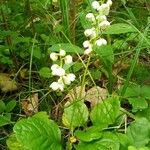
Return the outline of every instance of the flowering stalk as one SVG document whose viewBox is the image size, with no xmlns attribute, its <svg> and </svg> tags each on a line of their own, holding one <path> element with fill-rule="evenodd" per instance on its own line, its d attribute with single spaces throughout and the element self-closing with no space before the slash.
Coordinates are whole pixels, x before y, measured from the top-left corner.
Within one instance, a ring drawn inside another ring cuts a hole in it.
<svg viewBox="0 0 150 150">
<path fill-rule="evenodd" d="M 90 22 L 91 22 L 91 28 L 86 29 L 84 32 L 85 36 L 89 39 L 85 41 L 84 40 L 83 44 L 84 50 L 85 48 L 84 54 L 86 55 L 90 55 L 93 50 L 93 46 L 95 45 L 98 46 L 107 45 L 107 41 L 103 38 L 101 36 L 103 31 L 109 26 L 110 26 L 110 22 L 108 21 L 107 20 L 107 15 L 109 14 L 110 6 L 112 5 L 112 1 L 111 0 L 107 0 L 107 2 L 103 4 L 99 5 L 101 4 L 97 1 L 93 1 L 92 3 L 92 7 L 95 11 L 95 13 L 93 13 L 91 12 L 86 15 L 86 19 Z"/>
<path fill-rule="evenodd" d="M 84 50 L 85 48 L 84 54 L 89 56 L 88 61 L 86 65 L 85 71 L 83 76 L 82 85 L 81 83 L 80 99 L 81 97 L 83 88 L 85 84 L 85 78 L 88 71 L 88 67 L 90 63 L 90 54 L 91 54 L 93 50 L 93 46 L 95 45 L 99 47 L 103 45 L 107 45 L 107 41 L 103 38 L 101 36 L 103 31 L 109 26 L 110 26 L 110 22 L 107 21 L 107 17 L 105 17 L 109 14 L 110 6 L 112 5 L 112 1 L 110 0 L 108 0 L 105 4 L 101 4 L 97 1 L 93 1 L 92 3 L 92 7 L 95 11 L 96 12 L 95 14 L 90 12 L 86 15 L 86 19 L 90 22 L 91 22 L 91 28 L 87 29 L 84 31 L 84 35 L 86 36 L 88 40 L 84 41 L 83 44 Z"/>
<path fill-rule="evenodd" d="M 88 61 L 86 65 L 85 71 L 83 77 L 81 85 L 81 90 L 80 91 L 79 98 L 81 98 L 81 97 L 85 83 L 85 78 L 88 71 L 88 67 L 90 63 L 90 60 L 91 56 L 90 58 L 89 56 Z"/>
<path fill-rule="evenodd" d="M 71 64 L 72 62 L 72 56 L 70 55 L 66 55 L 66 52 L 63 50 L 61 48 L 59 53 L 54 53 L 53 51 L 50 55 L 50 59 L 55 62 L 55 61 L 60 60 L 60 64 L 58 65 L 59 64 L 54 64 L 51 66 L 52 74 L 53 76 L 57 76 L 59 77 L 57 81 L 58 82 L 55 82 L 51 83 L 50 88 L 55 91 L 57 90 L 64 91 L 64 89 L 66 85 L 70 85 L 72 81 L 73 82 L 75 79 L 75 75 L 72 73 L 66 73 L 66 72 L 63 67 L 64 64 Z"/>
</svg>

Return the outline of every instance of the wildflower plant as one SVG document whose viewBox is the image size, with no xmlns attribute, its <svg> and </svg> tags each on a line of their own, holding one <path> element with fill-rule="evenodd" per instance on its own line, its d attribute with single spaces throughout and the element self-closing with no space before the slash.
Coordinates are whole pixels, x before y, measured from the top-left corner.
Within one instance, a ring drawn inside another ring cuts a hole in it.
<svg viewBox="0 0 150 150">
<path fill-rule="evenodd" d="M 110 26 L 110 22 L 107 20 L 107 16 L 109 13 L 110 8 L 112 4 L 112 2 L 111 0 L 107 0 L 107 1 L 108 2 L 101 4 L 97 1 L 93 1 L 92 4 L 91 4 L 94 11 L 87 14 L 86 15 L 86 20 L 90 22 L 91 24 L 91 28 L 86 29 L 84 32 L 84 34 L 87 38 L 87 40 L 83 42 L 84 52 L 85 55 L 90 55 L 93 50 L 94 46 L 98 46 L 107 45 L 107 41 L 102 36 L 104 30 L 109 26 Z M 66 55 L 66 54 L 65 50 L 60 49 L 59 53 L 52 52 L 50 55 L 50 59 L 54 62 L 58 61 L 60 62 L 59 66 L 57 63 L 55 63 L 51 66 L 52 74 L 53 76 L 57 76 L 58 78 L 59 79 L 55 82 L 51 83 L 50 88 L 55 91 L 57 90 L 64 91 L 64 89 L 66 85 L 70 85 L 75 79 L 75 75 L 72 73 L 66 73 L 65 69 L 62 67 L 66 64 L 67 65 L 72 63 L 72 56 L 70 55 Z M 83 79 L 82 79 L 80 95 L 81 95 L 81 93 L 85 84 L 85 77 L 87 73 L 88 69 L 88 66 L 90 62 L 90 56 L 86 65 L 86 68 L 83 75 Z"/>
<path fill-rule="evenodd" d="M 54 62 L 58 61 L 59 63 L 59 65 L 55 63 L 51 66 L 52 74 L 53 76 L 57 76 L 58 78 L 57 82 L 52 82 L 50 86 L 51 89 L 55 91 L 57 90 L 64 91 L 64 89 L 66 85 L 70 85 L 75 79 L 75 75 L 72 73 L 67 73 L 63 67 L 65 65 L 67 65 L 72 64 L 73 60 L 72 61 L 72 56 L 70 55 L 66 55 L 66 54 L 65 50 L 60 49 L 59 53 L 52 52 L 50 55 L 50 59 Z"/>
</svg>

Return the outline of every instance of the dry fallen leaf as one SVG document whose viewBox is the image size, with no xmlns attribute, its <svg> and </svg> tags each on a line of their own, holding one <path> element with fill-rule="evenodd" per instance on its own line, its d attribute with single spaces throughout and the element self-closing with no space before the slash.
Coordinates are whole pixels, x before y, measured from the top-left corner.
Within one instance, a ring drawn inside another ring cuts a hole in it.
<svg viewBox="0 0 150 150">
<path fill-rule="evenodd" d="M 91 103 L 91 107 L 93 107 L 98 103 L 105 99 L 106 99 L 106 98 L 108 95 L 108 91 L 105 89 L 98 86 L 97 86 L 90 88 L 86 93 L 85 100 L 90 102 Z"/>
<path fill-rule="evenodd" d="M 18 89 L 16 81 L 10 78 L 11 75 L 6 73 L 0 73 L 0 90 L 3 92 L 10 92 L 14 91 Z"/>
<path fill-rule="evenodd" d="M 79 91 L 81 91 L 81 86 L 77 86 L 79 87 L 75 87 L 74 89 L 70 90 L 70 91 L 66 96 L 64 99 L 68 99 L 70 102 L 76 100 L 78 98 L 79 98 L 80 94 L 81 92 L 81 100 L 82 98 L 83 100 L 86 94 L 85 90 L 85 86 L 83 87 L 82 92 Z"/>
<path fill-rule="evenodd" d="M 20 72 L 20 78 L 23 79 L 28 79 L 28 70 L 26 69 L 22 69 Z"/>
<path fill-rule="evenodd" d="M 118 61 L 115 65 L 114 63 L 113 70 L 113 74 L 116 75 L 120 73 L 121 71 L 126 70 L 129 66 L 129 64 L 126 64 L 119 61 L 119 63 Z"/>
<path fill-rule="evenodd" d="M 86 93 L 85 88 L 85 86 L 82 91 L 81 98 L 82 99 L 85 101 L 89 101 L 91 103 L 91 107 L 95 106 L 98 102 L 100 102 L 108 96 L 108 91 L 105 89 L 98 86 L 90 88 Z M 70 92 L 68 93 L 64 99 L 66 99 L 71 102 L 72 101 L 76 100 L 76 98 L 78 98 L 80 93 L 81 87 L 82 86 L 79 86 L 74 89 L 70 90 Z"/>
<path fill-rule="evenodd" d="M 22 108 L 26 115 L 29 116 L 33 115 L 33 114 L 38 112 L 38 101 L 39 101 L 38 97 L 38 93 L 34 93 L 31 97 L 31 101 L 29 96 L 27 99 L 26 99 L 22 101 Z"/>
</svg>

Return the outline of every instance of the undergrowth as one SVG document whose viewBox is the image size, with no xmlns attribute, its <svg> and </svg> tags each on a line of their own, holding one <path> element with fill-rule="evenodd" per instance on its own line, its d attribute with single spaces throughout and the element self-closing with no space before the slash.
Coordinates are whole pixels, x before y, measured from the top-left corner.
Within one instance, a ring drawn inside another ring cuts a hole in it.
<svg viewBox="0 0 150 150">
<path fill-rule="evenodd" d="M 0 64 L 0 149 L 5 150 L 86 150 L 150 150 L 150 108 L 149 104 L 150 96 L 150 58 L 150 2 L 145 0 L 138 1 L 132 0 L 117 0 L 113 1 L 109 0 L 38 0 L 29 0 L 19 1 L 15 0 L 7 1 L 2 0 L 0 3 Z"/>
</svg>

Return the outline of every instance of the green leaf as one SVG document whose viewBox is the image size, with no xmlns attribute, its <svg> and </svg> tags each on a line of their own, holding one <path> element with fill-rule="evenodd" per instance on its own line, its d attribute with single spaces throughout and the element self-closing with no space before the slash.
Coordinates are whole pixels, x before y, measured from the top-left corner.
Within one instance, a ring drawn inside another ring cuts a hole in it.
<svg viewBox="0 0 150 150">
<path fill-rule="evenodd" d="M 8 113 L 4 115 L 0 115 L 0 127 L 4 126 L 8 124 L 11 124 L 11 115 Z"/>
<path fill-rule="evenodd" d="M 132 145 L 137 147 L 138 148 L 142 147 L 143 146 L 144 146 L 149 143 L 150 139 L 150 122 L 145 118 L 138 118 L 135 122 L 131 123 L 127 130 L 127 136 L 129 137 L 130 141 L 132 141 L 133 144 Z"/>
<path fill-rule="evenodd" d="M 91 75 L 94 80 L 99 80 L 101 76 L 101 72 L 96 68 L 97 69 L 91 69 L 90 71 Z"/>
<path fill-rule="evenodd" d="M 150 148 L 146 147 L 142 147 L 138 149 L 137 148 L 133 146 L 129 146 L 128 149 L 129 150 L 150 150 Z"/>
<path fill-rule="evenodd" d="M 96 105 L 91 112 L 91 113 L 90 117 L 93 124 L 93 125 L 97 126 L 101 126 L 101 128 L 105 128 L 109 126 L 107 125 L 114 123 L 116 118 L 117 117 L 119 113 L 120 105 L 119 98 L 114 96 L 115 97 L 111 97 Z"/>
<path fill-rule="evenodd" d="M 148 105 L 147 101 L 143 98 L 128 98 L 129 103 L 131 104 L 133 108 L 132 107 L 132 112 L 137 112 L 138 110 L 142 111 L 140 110 L 145 109 L 149 106 Z"/>
<path fill-rule="evenodd" d="M 138 149 L 140 150 L 150 150 L 150 147 L 142 147 L 140 148 Z"/>
<path fill-rule="evenodd" d="M 0 102 L 0 113 L 3 113 L 4 112 L 6 108 L 5 104 L 1 99 Z"/>
<path fill-rule="evenodd" d="M 139 110 L 141 111 L 142 109 L 146 109 L 148 106 L 147 100 L 150 99 L 150 88 L 149 86 L 145 86 L 135 85 L 137 86 L 133 85 L 135 86 L 131 85 L 133 86 L 129 86 L 126 91 L 125 93 L 125 97 L 129 100 L 129 102 L 132 106 L 133 107 L 132 111 L 135 112 Z"/>
<path fill-rule="evenodd" d="M 113 139 L 108 138 L 104 138 L 98 141 L 86 142 L 82 142 L 78 144 L 80 145 L 76 146 L 76 150 L 119 150 L 119 143 L 113 140 Z"/>
<path fill-rule="evenodd" d="M 107 62 L 113 63 L 114 61 L 114 56 L 112 48 L 110 45 L 105 45 L 107 46 L 98 46 L 100 47 L 96 46 L 95 45 L 95 50 L 98 55 L 104 62 L 109 61 Z"/>
<path fill-rule="evenodd" d="M 83 68 L 82 63 L 78 62 L 75 62 L 72 67 L 73 67 L 73 71 L 74 73 L 79 71 Z"/>
<path fill-rule="evenodd" d="M 113 24 L 109 27 L 106 29 L 105 34 L 120 34 L 133 32 L 137 32 L 135 28 L 132 26 L 128 24 L 122 23 L 116 23 L 118 24 Z"/>
<path fill-rule="evenodd" d="M 75 131 L 74 135 L 80 140 L 84 142 L 88 142 L 98 139 L 102 137 L 102 132 L 100 132 L 101 130 L 97 127 L 91 126 L 93 127 L 88 128 L 84 131 L 78 130 Z"/>
<path fill-rule="evenodd" d="M 129 86 L 126 91 L 125 96 L 126 97 L 139 97 L 143 98 L 150 99 L 150 91 L 149 93 L 150 89 L 150 86 L 143 85 L 145 86 L 135 85 L 137 86 L 133 85 L 135 86 Z"/>
<path fill-rule="evenodd" d="M 46 67 L 42 67 L 44 68 L 41 68 L 39 72 L 40 76 L 46 78 L 50 78 L 51 76 L 51 72 L 50 68 Z"/>
<path fill-rule="evenodd" d="M 34 48 L 33 55 L 35 58 L 40 59 L 41 59 L 42 55 L 40 47 L 36 46 Z"/>
<path fill-rule="evenodd" d="M 14 108 L 16 105 L 16 100 L 11 100 L 11 101 L 7 103 L 6 108 L 6 112 L 11 112 Z"/>
<path fill-rule="evenodd" d="M 29 43 L 31 39 L 30 37 L 19 37 L 19 36 L 15 38 L 14 43 L 14 44 L 23 43 Z"/>
<path fill-rule="evenodd" d="M 150 100 L 150 86 L 148 86 L 144 85 L 143 87 L 142 85 L 141 92 L 142 90 L 141 97 L 145 97 L 145 98 Z"/>
<path fill-rule="evenodd" d="M 16 123 L 13 129 L 17 139 L 19 143 L 28 149 L 35 150 L 43 150 L 54 149 L 61 150 L 61 143 L 60 145 L 61 138 L 61 134 L 59 129 L 57 125 L 54 121 L 48 119 L 49 116 L 44 112 L 39 112 L 39 113 L 33 116 L 34 117 L 30 117 L 27 119 L 22 119 Z"/>
<path fill-rule="evenodd" d="M 36 59 L 41 59 L 42 55 L 42 54 L 41 50 L 39 46 L 35 45 L 33 51 L 33 57 L 38 58 Z M 30 55 L 32 51 L 32 48 L 30 48 L 29 51 Z"/>
<path fill-rule="evenodd" d="M 124 96 L 128 98 L 129 97 L 138 97 L 140 95 L 141 91 L 141 87 L 139 86 L 129 86 L 126 90 L 125 95 Z"/>
<path fill-rule="evenodd" d="M 100 47 L 96 46 L 95 45 L 95 49 L 94 47 L 96 53 L 97 53 L 100 59 L 100 61 L 102 61 L 104 65 L 108 72 L 109 70 L 110 72 L 113 63 L 114 61 L 114 54 L 111 46 L 109 45 L 105 45 L 107 46 L 98 46 Z"/>
<path fill-rule="evenodd" d="M 116 133 L 116 137 L 117 136 L 120 143 L 120 150 L 127 150 L 127 147 L 131 145 L 132 145 L 132 143 L 126 134 L 118 133 Z"/>
<path fill-rule="evenodd" d="M 11 58 L 6 56 L 2 55 L 4 56 L 0 56 L 0 63 L 3 64 L 12 65 L 13 64 L 11 59 L 9 59 Z"/>
<path fill-rule="evenodd" d="M 91 28 L 92 24 L 91 26 L 91 22 L 90 22 L 86 19 L 87 11 L 82 11 L 79 15 L 81 24 L 84 29 L 85 29 Z"/>
<path fill-rule="evenodd" d="M 76 53 L 83 54 L 83 49 L 82 49 L 79 47 L 75 45 L 68 43 L 59 43 L 61 44 L 56 44 L 51 47 L 48 49 L 49 53 L 54 52 L 59 52 L 61 48 L 62 49 L 65 50 L 67 52 L 72 53 Z"/>
<path fill-rule="evenodd" d="M 124 50 L 128 48 L 128 44 L 127 41 L 123 40 L 116 39 L 116 41 L 114 41 L 113 45 L 112 43 L 113 49 L 121 50 L 124 49 Z"/>
<path fill-rule="evenodd" d="M 128 149 L 129 150 L 139 150 L 137 148 L 133 146 L 129 146 Z"/>
<path fill-rule="evenodd" d="M 64 112 L 62 118 L 63 123 L 66 127 L 73 128 L 80 126 L 82 126 L 87 122 L 88 118 L 88 109 L 84 103 L 83 101 L 75 101 L 71 103 L 69 102 L 68 101 L 65 105 Z"/>
<path fill-rule="evenodd" d="M 10 135 L 6 142 L 9 149 L 10 150 L 28 150 L 24 148 L 17 140 L 15 134 L 11 134 L 13 135 Z"/>
<path fill-rule="evenodd" d="M 137 118 L 145 117 L 146 118 L 150 121 L 150 107 L 149 107 L 145 109 L 137 112 L 136 115 Z"/>
</svg>

